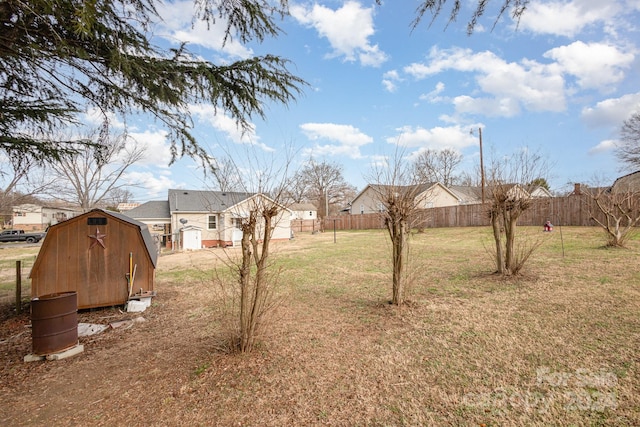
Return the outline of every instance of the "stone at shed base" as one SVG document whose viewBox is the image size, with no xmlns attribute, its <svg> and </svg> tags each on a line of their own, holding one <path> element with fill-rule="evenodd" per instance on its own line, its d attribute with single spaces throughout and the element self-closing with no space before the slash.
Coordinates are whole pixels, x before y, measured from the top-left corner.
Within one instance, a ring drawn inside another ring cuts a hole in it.
<svg viewBox="0 0 640 427">
<path fill-rule="evenodd" d="M 29 354 L 25 356 L 24 357 L 24 362 L 29 362 L 40 361 L 45 360 L 46 356 L 35 355 L 33 354 Z"/>
<path fill-rule="evenodd" d="M 146 303 L 136 300 L 131 300 L 127 302 L 126 312 L 144 312 L 148 306 Z"/>
<path fill-rule="evenodd" d="M 47 360 L 61 360 L 81 353 L 84 351 L 84 347 L 81 343 L 77 345 L 61 352 L 45 355 L 37 355 L 31 354 L 24 356 L 24 362 L 29 362 Z"/>
</svg>

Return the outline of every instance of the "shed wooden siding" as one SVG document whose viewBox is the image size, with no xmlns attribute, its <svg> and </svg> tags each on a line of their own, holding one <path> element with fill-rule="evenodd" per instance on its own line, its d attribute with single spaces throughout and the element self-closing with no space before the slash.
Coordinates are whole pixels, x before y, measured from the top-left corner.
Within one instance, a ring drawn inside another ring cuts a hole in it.
<svg viewBox="0 0 640 427">
<path fill-rule="evenodd" d="M 144 241 L 139 227 L 112 216 L 94 211 L 67 221 L 51 228 L 44 241 L 31 273 L 32 285 L 32 298 L 53 293 L 77 291 L 79 309 L 125 304 L 128 298 L 128 287 L 126 275 L 129 271 L 129 253 L 133 252 L 133 264 L 137 264 L 133 291 L 153 291 L 155 270 Z M 98 229 L 104 236 L 105 249 L 99 244 L 90 245 L 96 241 L 88 236 L 95 235 Z M 95 218 L 107 218 L 107 225 L 87 225 L 88 217 Z"/>
</svg>

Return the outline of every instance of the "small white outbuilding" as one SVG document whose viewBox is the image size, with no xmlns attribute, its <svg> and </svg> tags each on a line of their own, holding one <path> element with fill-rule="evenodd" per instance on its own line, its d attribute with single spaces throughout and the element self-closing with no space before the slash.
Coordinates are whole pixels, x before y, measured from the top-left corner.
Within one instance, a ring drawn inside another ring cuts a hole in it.
<svg viewBox="0 0 640 427">
<path fill-rule="evenodd" d="M 181 239 L 180 237 L 181 245 L 183 250 L 197 250 L 202 249 L 202 228 L 195 226 L 184 226 L 180 231 Z"/>
</svg>

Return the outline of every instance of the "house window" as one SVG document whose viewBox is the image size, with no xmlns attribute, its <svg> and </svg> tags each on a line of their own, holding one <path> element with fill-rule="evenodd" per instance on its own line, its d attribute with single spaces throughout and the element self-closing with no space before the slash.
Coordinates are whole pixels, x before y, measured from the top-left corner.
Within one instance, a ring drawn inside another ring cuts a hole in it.
<svg viewBox="0 0 640 427">
<path fill-rule="evenodd" d="M 234 227 L 238 229 L 242 229 L 242 219 L 240 218 L 236 218 L 232 221 L 234 221 Z"/>
<path fill-rule="evenodd" d="M 217 227 L 217 216 L 215 215 L 209 215 L 208 218 L 208 228 L 209 230 L 216 229 Z"/>
<path fill-rule="evenodd" d="M 23 212 L 14 212 L 14 216 L 18 217 L 25 216 L 27 215 Z"/>
</svg>

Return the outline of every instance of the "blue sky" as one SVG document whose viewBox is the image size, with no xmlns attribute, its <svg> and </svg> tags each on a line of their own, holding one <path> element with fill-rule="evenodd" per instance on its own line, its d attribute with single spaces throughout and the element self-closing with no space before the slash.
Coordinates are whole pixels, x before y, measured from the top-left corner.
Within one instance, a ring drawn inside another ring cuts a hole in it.
<svg viewBox="0 0 640 427">
<path fill-rule="evenodd" d="M 484 157 L 508 155 L 523 147 L 540 152 L 552 163 L 549 180 L 553 190 L 564 190 L 574 182 L 591 182 L 595 177 L 612 179 L 624 173 L 613 154 L 619 127 L 630 114 L 640 110 L 639 0 L 617 1 L 586 0 L 564 1 L 532 0 L 517 29 L 509 16 L 503 17 L 492 31 L 495 9 L 502 1 L 494 0 L 472 36 L 466 36 L 466 23 L 475 1 L 463 2 L 469 7 L 461 11 L 459 19 L 445 29 L 448 10 L 429 27 L 430 16 L 412 32 L 410 27 L 419 1 L 385 1 L 378 7 L 371 1 L 333 1 L 301 2 L 290 1 L 290 15 L 280 23 L 284 33 L 278 38 L 259 44 L 242 45 L 233 40 L 222 47 L 221 26 L 192 25 L 192 1 L 167 2 L 159 8 L 165 20 L 154 29 L 157 43 L 167 46 L 187 41 L 192 52 L 217 63 L 270 53 L 292 60 L 291 71 L 311 84 L 297 101 L 288 106 L 268 105 L 265 120 L 254 119 L 252 131 L 242 136 L 234 122 L 222 113 L 214 115 L 212 106 L 193 106 L 194 134 L 213 156 L 230 154 L 241 166 L 247 149 L 270 156 L 284 156 L 289 148 L 295 147 L 294 168 L 310 157 L 343 165 L 346 180 L 361 190 L 373 165 L 394 151 L 398 144 L 409 158 L 426 149 L 456 148 L 464 156 L 458 172 L 475 170 L 479 158 L 478 136 L 469 130 L 483 128 Z M 167 134 L 158 125 L 139 117 L 127 119 L 132 136 L 148 147 L 146 158 L 129 171 L 128 179 L 144 184 L 133 192 L 142 201 L 165 198 L 167 188 L 207 188 L 196 161 L 183 158 L 170 167 Z"/>
</svg>

